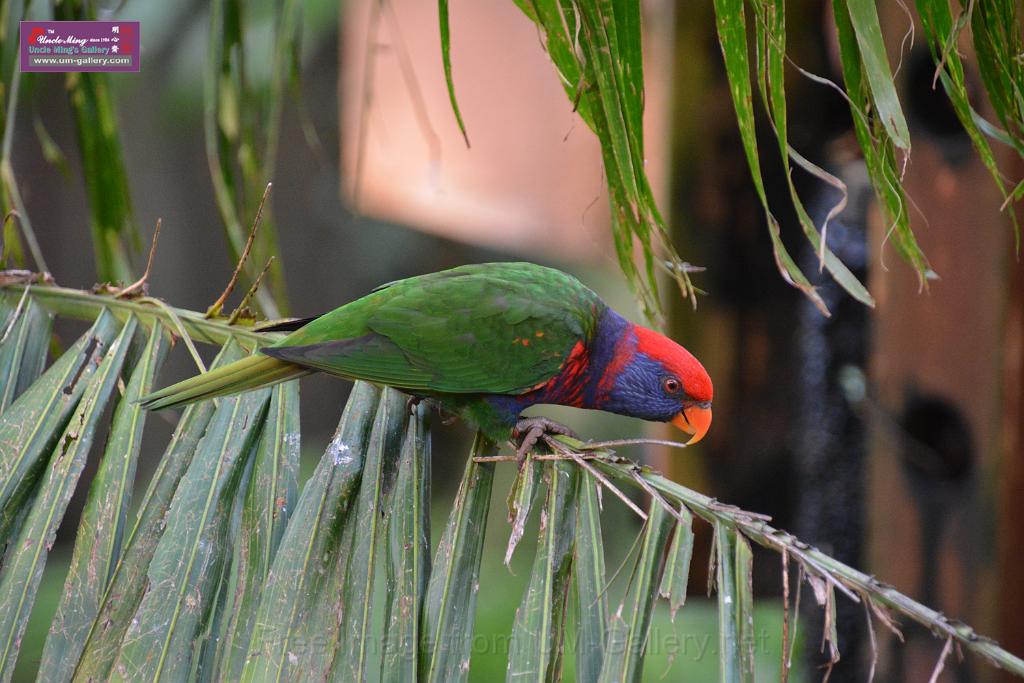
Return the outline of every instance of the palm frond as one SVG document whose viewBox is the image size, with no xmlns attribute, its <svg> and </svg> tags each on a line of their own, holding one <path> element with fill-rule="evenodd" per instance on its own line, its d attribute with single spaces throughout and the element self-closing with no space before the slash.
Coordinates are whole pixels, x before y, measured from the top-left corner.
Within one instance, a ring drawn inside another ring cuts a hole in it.
<svg viewBox="0 0 1024 683">
<path fill-rule="evenodd" d="M 540 29 L 543 42 L 573 108 L 599 138 L 611 205 L 612 229 L 621 269 L 634 287 L 648 317 L 657 318 L 661 312 L 655 275 L 656 251 L 663 255 L 669 274 L 695 306 L 695 288 L 667 237 L 666 225 L 653 198 L 643 165 L 642 111 L 645 104 L 639 3 L 615 0 L 516 0 L 516 4 Z M 802 291 L 826 315 L 827 307 L 785 246 L 778 214 L 769 206 L 756 132 L 752 79 L 756 82 L 778 146 L 791 201 L 803 234 L 819 256 L 822 268 L 854 298 L 871 307 L 875 301 L 866 288 L 827 246 L 827 224 L 847 203 L 844 184 L 790 146 L 784 70 L 787 62 L 785 0 L 714 0 L 716 27 L 741 138 L 755 191 L 763 207 L 776 265 L 784 281 Z M 1004 198 L 1004 207 L 1024 197 L 1024 179 L 1006 179 L 990 143 L 996 141 L 1024 157 L 1024 67 L 1018 57 L 1024 45 L 1020 5 L 1012 0 L 959 4 L 956 18 L 948 0 L 916 0 L 917 9 L 940 81 L 971 141 Z M 910 133 L 886 49 L 885 36 L 874 0 L 832 0 L 842 66 L 845 96 L 850 106 L 855 132 L 873 187 L 889 226 L 885 237 L 917 273 L 923 285 L 935 275 L 912 230 L 903 177 L 911 152 Z M 811 219 L 791 177 L 791 163 L 838 190 L 841 196 L 820 226 Z M 956 43 L 962 30 L 970 25 L 977 66 L 1000 125 L 987 121 L 969 102 L 963 62 Z M 442 57 L 456 120 L 462 125 L 454 95 L 450 54 L 452 39 L 447 30 L 448 3 L 440 0 Z M 634 260 L 635 243 L 640 246 L 644 268 L 638 268 Z M 1016 214 L 1008 211 L 1019 244 Z M 801 74 L 820 82 L 828 81 L 800 69 Z M 750 43 L 755 48 L 755 68 L 751 70 Z M 753 18 L 748 29 L 748 5 Z"/>
<path fill-rule="evenodd" d="M 640 13 L 639 3 L 614 0 L 592 0 L 580 3 L 557 0 L 516 0 L 516 4 L 538 27 L 561 82 L 574 109 L 600 140 L 611 208 L 612 229 L 619 265 L 633 287 L 648 318 L 657 319 L 663 315 L 657 276 L 662 270 L 667 271 L 684 297 L 696 303 L 695 292 L 685 265 L 676 253 L 665 221 L 656 204 L 645 168 L 643 129 L 644 91 Z M 637 266 L 635 243 L 640 245 L 643 266 Z M 657 267 L 667 262 L 665 270 Z"/>
<path fill-rule="evenodd" d="M 252 353 L 262 340 L 253 330 L 142 299 L 132 300 L 41 285 L 5 287 L 0 306 L 12 332 L 0 341 L 0 376 L 17 387 L 0 416 L 0 511 L 6 547 L 0 567 L 0 679 L 10 680 L 54 536 L 92 450 L 101 454 L 39 670 L 40 680 L 450 680 L 466 680 L 472 666 L 476 604 L 481 585 L 480 571 L 497 459 L 495 445 L 478 435 L 432 563 L 429 532 L 429 435 L 423 406 L 411 412 L 403 395 L 359 382 L 315 471 L 298 494 L 298 392 L 296 382 L 189 406 L 182 415 L 133 520 L 127 516 L 145 417 L 135 400 L 154 383 L 174 328 L 223 343 L 215 367 Z M 835 607 L 843 595 L 867 603 L 878 613 L 908 616 L 999 666 L 1024 676 L 1024 662 L 968 629 L 768 525 L 764 518 L 717 502 L 604 450 L 560 436 L 549 442 L 555 453 L 532 455 L 511 495 L 514 528 L 524 515 L 541 519 L 530 574 L 511 630 L 508 679 L 560 680 L 570 643 L 579 680 L 640 680 L 658 594 L 679 610 L 686 595 L 695 516 L 714 527 L 722 671 L 728 680 L 752 680 L 754 656 L 751 541 L 780 553 L 798 565 L 826 613 L 826 640 L 836 648 Z M 609 610 L 600 489 L 621 486 L 647 494 L 649 503 L 624 591 Z M 45 335 L 18 336 L 19 326 L 47 329 L 52 313 L 93 321 L 89 330 L 44 372 L 37 359 L 46 353 L 30 347 L 18 358 L 8 350 L 23 337 L 45 348 Z M 106 428 L 110 436 L 102 450 L 93 441 Z M 541 488 L 544 502 L 531 502 Z"/>
</svg>

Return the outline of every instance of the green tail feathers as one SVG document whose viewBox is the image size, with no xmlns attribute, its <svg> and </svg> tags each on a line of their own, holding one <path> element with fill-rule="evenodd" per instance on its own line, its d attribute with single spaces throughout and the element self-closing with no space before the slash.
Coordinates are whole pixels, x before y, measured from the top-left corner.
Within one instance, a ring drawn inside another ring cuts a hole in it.
<svg viewBox="0 0 1024 683">
<path fill-rule="evenodd" d="M 255 354 L 225 366 L 180 382 L 145 396 L 139 402 L 148 410 L 156 410 L 189 404 L 197 401 L 225 396 L 249 390 L 266 387 L 309 374 L 310 370 L 301 366 L 260 354 Z"/>
</svg>

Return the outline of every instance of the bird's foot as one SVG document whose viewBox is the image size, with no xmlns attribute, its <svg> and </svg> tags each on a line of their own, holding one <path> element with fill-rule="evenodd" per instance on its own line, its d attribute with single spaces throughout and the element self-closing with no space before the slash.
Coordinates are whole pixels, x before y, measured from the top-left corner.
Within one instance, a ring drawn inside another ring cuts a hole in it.
<svg viewBox="0 0 1024 683">
<path fill-rule="evenodd" d="M 522 468 L 529 453 L 540 440 L 549 435 L 563 435 L 579 439 L 578 435 L 566 426 L 544 417 L 531 417 L 520 419 L 513 429 L 513 444 L 516 450 L 518 468 Z M 514 443 L 518 439 L 518 444 Z"/>
</svg>

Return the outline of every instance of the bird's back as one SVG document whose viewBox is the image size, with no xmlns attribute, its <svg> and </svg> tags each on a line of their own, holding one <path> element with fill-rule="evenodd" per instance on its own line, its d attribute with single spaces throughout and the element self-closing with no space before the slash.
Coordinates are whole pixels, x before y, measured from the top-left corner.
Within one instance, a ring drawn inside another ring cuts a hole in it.
<svg viewBox="0 0 1024 683">
<path fill-rule="evenodd" d="M 554 376 L 576 343 L 589 338 L 605 305 L 598 296 L 576 279 L 557 270 L 528 263 L 489 263 L 466 266 L 392 282 L 311 322 L 265 352 L 274 357 L 332 373 L 427 392 L 468 393 L 521 393 Z"/>
</svg>

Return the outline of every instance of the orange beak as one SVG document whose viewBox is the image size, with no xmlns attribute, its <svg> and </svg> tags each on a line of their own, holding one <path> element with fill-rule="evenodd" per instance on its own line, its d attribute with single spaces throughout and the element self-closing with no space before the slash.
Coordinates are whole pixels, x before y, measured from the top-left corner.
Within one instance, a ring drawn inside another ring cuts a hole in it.
<svg viewBox="0 0 1024 683">
<path fill-rule="evenodd" d="M 697 443 L 705 436 L 709 429 L 712 421 L 712 411 L 710 407 L 705 407 L 698 405 L 694 405 L 686 408 L 671 421 L 678 428 L 692 436 L 686 445 L 692 445 Z"/>
</svg>

